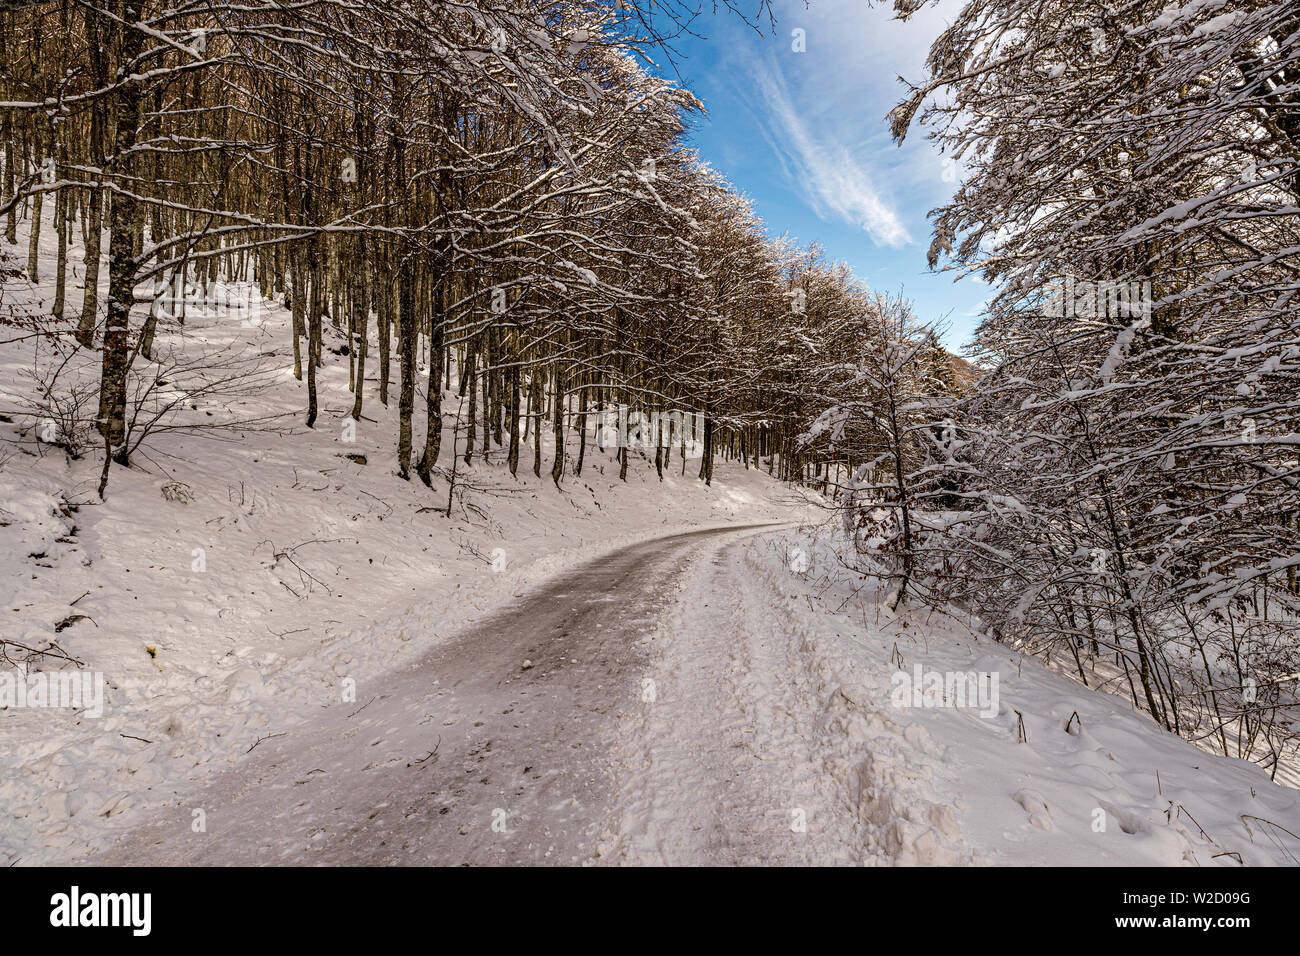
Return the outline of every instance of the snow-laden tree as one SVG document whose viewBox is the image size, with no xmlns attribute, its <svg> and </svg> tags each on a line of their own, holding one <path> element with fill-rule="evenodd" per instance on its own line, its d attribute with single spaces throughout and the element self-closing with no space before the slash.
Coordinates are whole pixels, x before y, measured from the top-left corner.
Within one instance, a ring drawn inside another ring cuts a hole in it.
<svg viewBox="0 0 1300 956">
<path fill-rule="evenodd" d="M 1297 458 L 1300 352 L 1297 163 L 1300 159 L 1300 22 L 1293 4 L 1223 1 L 1111 5 L 972 0 L 932 46 L 929 75 L 892 114 L 896 138 L 920 121 L 965 170 L 954 199 L 935 212 L 931 264 L 981 274 L 999 287 L 974 342 L 984 375 L 962 409 L 983 480 L 986 511 L 964 565 L 968 598 L 1000 632 L 1051 652 L 1069 651 L 1082 677 L 1087 659 L 1109 661 L 1135 700 L 1169 729 L 1212 740 L 1224 753 L 1277 755 L 1277 707 L 1294 701 L 1297 648 L 1295 610 L 1300 463 Z M 904 16 L 918 5 L 896 4 Z"/>
</svg>

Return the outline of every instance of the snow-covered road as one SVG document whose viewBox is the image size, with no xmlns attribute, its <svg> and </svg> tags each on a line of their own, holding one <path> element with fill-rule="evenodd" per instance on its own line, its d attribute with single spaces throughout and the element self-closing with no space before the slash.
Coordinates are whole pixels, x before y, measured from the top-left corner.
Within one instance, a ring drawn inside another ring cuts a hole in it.
<svg viewBox="0 0 1300 956">
<path fill-rule="evenodd" d="M 945 865 L 1065 862 L 1080 865 L 1276 863 L 1295 859 L 1280 835 L 1296 831 L 1296 792 L 1271 784 L 1257 766 L 1210 755 L 1159 729 L 1120 698 L 1084 687 L 965 628 L 962 622 L 920 607 L 889 615 L 871 581 L 847 569 L 833 548 L 786 524 L 703 529 L 628 545 L 543 582 L 395 673 L 357 685 L 355 699 L 325 706 L 317 717 L 266 738 L 190 797 L 172 799 L 90 862 L 124 864 L 284 864 Z M 978 708 L 897 696 L 893 686 L 916 667 L 939 673 L 985 673 L 999 676 L 999 699 Z"/>
<path fill-rule="evenodd" d="M 738 538 L 737 529 L 680 534 L 627 547 L 550 581 L 431 653 L 417 665 L 326 709 L 314 726 L 260 742 L 239 766 L 219 776 L 204 793 L 132 832 L 100 858 L 104 862 L 135 864 L 266 863 L 456 864 L 577 863 L 593 859 L 606 826 L 625 812 L 616 803 L 616 726 L 652 701 L 649 636 L 692 588 L 685 572 Z M 714 707 L 709 688 L 691 688 L 695 706 Z"/>
</svg>

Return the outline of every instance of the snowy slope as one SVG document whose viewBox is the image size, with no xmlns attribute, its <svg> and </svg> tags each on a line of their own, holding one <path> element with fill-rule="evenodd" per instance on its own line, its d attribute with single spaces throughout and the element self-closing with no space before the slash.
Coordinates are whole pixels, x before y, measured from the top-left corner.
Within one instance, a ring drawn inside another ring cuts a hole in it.
<svg viewBox="0 0 1300 956">
<path fill-rule="evenodd" d="M 523 446 L 518 480 L 512 479 L 495 449 L 492 464 L 457 465 L 476 484 L 446 517 L 447 482 L 435 481 L 433 490 L 395 475 L 396 386 L 384 408 L 371 382 L 354 441 L 346 442 L 342 421 L 351 408 L 346 359 L 330 350 L 340 342 L 330 337 L 318 375 L 322 413 L 314 431 L 304 428 L 300 411 L 285 420 L 271 417 L 306 405 L 306 385 L 294 379 L 287 311 L 275 305 L 253 327 L 191 312 L 183 330 L 160 333 L 160 352 L 175 347 L 191 359 L 219 354 L 228 366 L 258 369 L 237 395 L 199 398 L 175 418 L 205 429 L 159 432 L 145 442 L 129 470 L 113 467 L 104 503 L 96 494 L 102 455 L 97 447 L 70 462 L 41 415 L 30 414 L 32 351 L 30 339 L 0 345 L 0 573 L 4 640 L 50 652 L 35 667 L 51 670 L 72 665 L 105 675 L 103 717 L 47 707 L 0 710 L 0 865 L 77 859 L 142 818 L 161 793 L 182 789 L 239 760 L 257 740 L 310 719 L 318 707 L 407 662 L 543 577 L 626 542 L 693 528 L 797 517 L 780 485 L 763 474 L 719 464 L 712 489 L 695 479 L 696 460 L 683 476 L 676 456 L 662 484 L 649 463 L 634 459 L 625 485 L 613 456 L 589 445 L 582 478 L 567 476 L 559 494 L 549 479 L 551 448 L 544 442 L 543 479 L 531 475 L 532 447 Z M 2 300 L 42 311 L 52 299 L 50 284 L 10 280 Z M 59 381 L 94 380 L 96 357 L 75 356 Z M 209 431 L 212 421 L 257 421 L 255 426 Z M 43 345 L 41 367 L 62 360 Z M 452 426 L 447 425 L 441 464 L 447 465 Z M 75 279 L 69 282 L 69 303 L 81 302 Z M 377 375 L 374 349 L 366 377 Z"/>
<path fill-rule="evenodd" d="M 1300 851 L 1300 796 L 1248 762 L 1211 755 L 1161 729 L 1118 697 L 1088 689 L 940 614 L 904 607 L 893 617 L 872 580 L 845 569 L 844 541 L 813 529 L 752 537 L 716 562 L 703 561 L 693 583 L 655 637 L 657 699 L 625 719 L 619 731 L 625 811 L 607 832 L 602 857 L 616 863 L 776 862 L 887 865 L 1295 865 Z M 979 673 L 997 676 L 997 695 L 965 701 L 898 693 L 919 665 L 923 674 Z"/>
</svg>

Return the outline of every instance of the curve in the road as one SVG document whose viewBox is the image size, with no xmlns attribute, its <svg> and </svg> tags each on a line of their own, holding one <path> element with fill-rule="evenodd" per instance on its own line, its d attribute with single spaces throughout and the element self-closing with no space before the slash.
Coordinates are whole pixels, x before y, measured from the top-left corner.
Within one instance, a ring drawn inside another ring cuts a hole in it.
<svg viewBox="0 0 1300 956">
<path fill-rule="evenodd" d="M 614 797 L 608 754 L 617 714 L 639 699 L 648 637 L 695 549 L 707 539 L 774 526 L 749 525 L 682 533 L 622 548 L 551 580 L 441 645 L 410 669 L 389 675 L 362 710 L 345 703 L 328 708 L 319 721 L 262 745 L 183 806 L 170 808 L 111 847 L 96 862 L 122 864 L 320 864 L 411 865 L 581 863 L 590 859 Z M 204 810 L 206 833 L 194 833 L 190 824 L 195 807 Z"/>
</svg>

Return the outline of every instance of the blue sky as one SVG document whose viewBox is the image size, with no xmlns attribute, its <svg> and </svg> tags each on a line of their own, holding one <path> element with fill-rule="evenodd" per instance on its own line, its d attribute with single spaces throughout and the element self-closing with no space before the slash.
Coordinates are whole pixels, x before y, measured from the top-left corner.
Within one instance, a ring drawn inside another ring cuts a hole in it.
<svg viewBox="0 0 1300 956">
<path fill-rule="evenodd" d="M 906 24 L 893 20 L 891 6 L 871 8 L 862 0 L 809 0 L 773 0 L 778 23 L 761 37 L 730 13 L 704 14 L 693 26 L 704 38 L 683 38 L 674 46 L 683 55 L 675 62 L 682 82 L 703 100 L 708 111 L 690 137 L 700 154 L 752 200 L 773 235 L 787 232 L 803 243 L 819 241 L 833 259 L 845 259 L 871 288 L 910 297 L 921 319 L 946 323 L 945 345 L 957 351 L 968 339 L 990 288 L 969 277 L 954 284 L 952 275 L 928 273 L 925 260 L 931 234 L 926 212 L 946 200 L 955 184 L 944 181 L 944 163 L 936 148 L 915 128 L 901 148 L 892 143 L 884 117 L 906 90 L 896 77 L 922 80 L 928 45 L 946 25 L 945 15 L 953 0 L 923 10 Z M 806 52 L 793 52 L 791 31 L 804 30 Z"/>
</svg>

